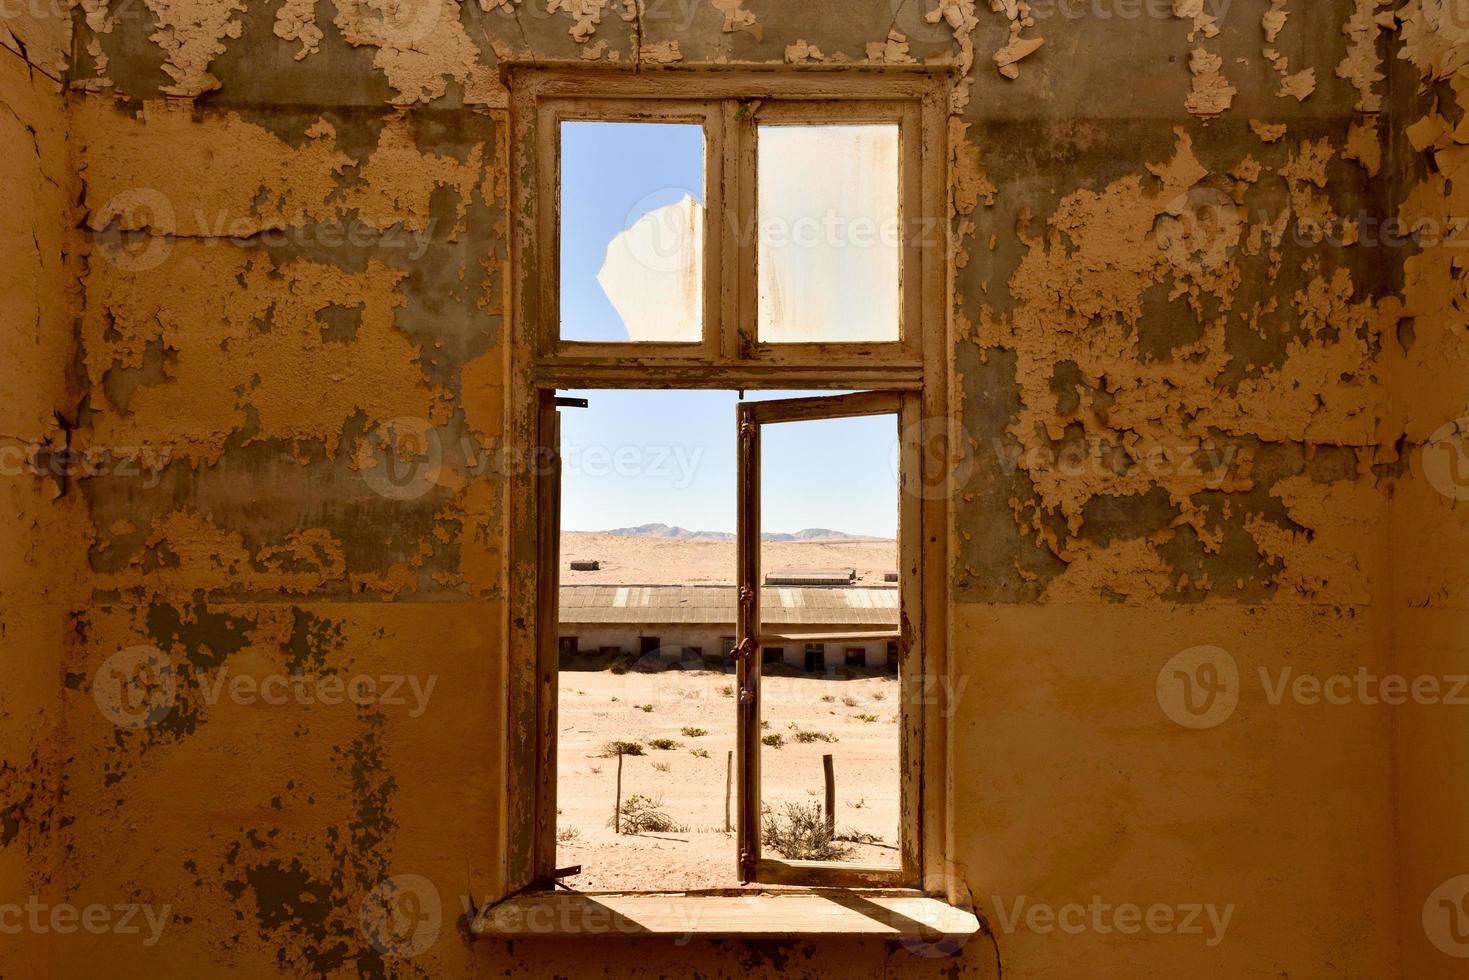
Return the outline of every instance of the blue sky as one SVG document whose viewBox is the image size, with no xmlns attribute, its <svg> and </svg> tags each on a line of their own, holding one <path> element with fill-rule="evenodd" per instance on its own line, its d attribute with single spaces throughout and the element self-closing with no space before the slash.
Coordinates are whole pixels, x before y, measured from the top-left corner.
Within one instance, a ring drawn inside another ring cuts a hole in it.
<svg viewBox="0 0 1469 980">
<path fill-rule="evenodd" d="M 563 529 L 585 531 L 662 522 L 695 530 L 733 531 L 735 518 L 735 417 L 736 391 L 626 391 L 568 392 L 591 400 L 589 409 L 562 409 L 563 473 Z M 584 340 L 626 340 L 626 331 L 595 277 L 611 239 L 647 212 L 691 194 L 704 201 L 702 131 L 696 126 L 667 124 L 567 123 L 563 125 L 561 302 L 564 338 Z M 896 526 L 895 419 L 889 416 L 766 426 L 764 432 L 764 531 L 780 533 L 819 527 L 893 538 Z M 746 393 L 748 398 L 783 397 L 801 393 Z"/>
<path fill-rule="evenodd" d="M 646 213 L 691 195 L 702 204 L 705 200 L 702 127 L 690 124 L 567 122 L 562 124 L 562 214 L 560 298 L 563 339 L 584 341 L 627 340 L 627 330 L 596 280 L 610 241 Z"/>
<path fill-rule="evenodd" d="M 739 393 L 731 391 L 695 391 L 597 390 L 566 393 L 590 399 L 588 409 L 561 409 L 563 460 L 562 529 L 588 531 L 662 522 L 694 530 L 734 531 L 736 501 L 735 419 Z M 766 425 L 762 434 L 763 531 L 790 532 L 809 527 L 823 527 L 855 534 L 895 537 L 898 482 L 895 469 L 896 419 L 890 416 Z M 747 399 L 763 399 L 818 392 L 746 392 Z"/>
</svg>

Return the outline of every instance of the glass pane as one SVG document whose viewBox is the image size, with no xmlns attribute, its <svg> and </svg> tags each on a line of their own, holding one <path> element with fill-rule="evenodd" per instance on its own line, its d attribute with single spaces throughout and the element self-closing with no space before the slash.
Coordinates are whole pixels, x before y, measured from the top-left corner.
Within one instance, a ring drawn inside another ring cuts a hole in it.
<svg viewBox="0 0 1469 980">
<path fill-rule="evenodd" d="M 795 640 L 761 651 L 762 852 L 769 857 L 898 865 L 900 840 L 900 680 L 885 639 L 829 640 Z M 873 632 L 898 628 L 898 584 L 887 579 L 897 568 L 897 477 L 895 467 L 896 418 L 888 416 L 764 425 L 761 436 L 762 630 L 784 634 Z M 834 807 L 826 811 L 826 756 L 830 756 Z"/>
<path fill-rule="evenodd" d="M 693 124 L 600 122 L 563 122 L 561 126 L 560 337 L 568 341 L 698 342 L 703 334 L 704 137 L 702 126 Z"/>
<path fill-rule="evenodd" d="M 758 142 L 758 337 L 763 342 L 890 342 L 899 340 L 899 248 L 901 237 L 898 202 L 898 125 L 760 126 Z"/>
</svg>

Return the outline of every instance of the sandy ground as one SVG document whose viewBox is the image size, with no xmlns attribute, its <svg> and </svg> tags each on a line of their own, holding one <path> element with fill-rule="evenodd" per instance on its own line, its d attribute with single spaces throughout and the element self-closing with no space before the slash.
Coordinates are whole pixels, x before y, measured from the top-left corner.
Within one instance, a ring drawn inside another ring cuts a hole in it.
<svg viewBox="0 0 1469 980">
<path fill-rule="evenodd" d="M 690 541 L 618 536 L 587 532 L 564 532 L 561 537 L 561 584 L 569 585 L 733 584 L 735 574 L 735 542 L 731 541 Z M 883 574 L 896 569 L 896 544 L 892 541 L 840 541 L 832 542 L 764 542 L 761 561 L 766 572 L 795 568 L 856 568 L 860 585 L 883 585 Z M 576 572 L 568 569 L 570 559 L 600 559 L 603 568 L 596 572 Z"/>
<path fill-rule="evenodd" d="M 564 669 L 560 673 L 558 755 L 558 866 L 581 864 L 582 874 L 565 880 L 576 890 L 732 887 L 735 883 L 735 835 L 724 833 L 726 759 L 734 746 L 735 714 L 732 673 L 671 670 L 651 673 Z M 822 755 L 834 755 L 838 834 L 853 830 L 879 835 L 884 843 L 855 846 L 849 860 L 897 865 L 898 805 L 898 680 L 893 674 L 849 679 L 766 676 L 762 682 L 762 708 L 768 732 L 783 734 L 783 748 L 763 747 L 762 800 L 780 810 L 785 801 L 820 804 L 823 794 Z M 603 757 L 603 745 L 615 739 L 648 743 L 648 739 L 673 738 L 676 747 L 623 757 L 622 792 L 661 800 L 661 808 L 686 829 L 662 834 L 616 835 L 609 825 L 616 792 L 617 757 Z M 837 741 L 796 742 L 796 729 L 826 733 Z M 687 726 L 705 729 L 707 734 L 690 736 L 680 731 Z"/>
</svg>

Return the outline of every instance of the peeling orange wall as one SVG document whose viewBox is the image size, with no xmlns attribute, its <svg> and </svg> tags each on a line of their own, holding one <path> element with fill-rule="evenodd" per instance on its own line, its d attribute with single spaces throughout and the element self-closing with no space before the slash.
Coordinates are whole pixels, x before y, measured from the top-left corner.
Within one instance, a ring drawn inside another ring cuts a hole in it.
<svg viewBox="0 0 1469 980">
<path fill-rule="evenodd" d="M 0 320 L 3 324 L 4 397 L 0 401 L 0 486 L 6 518 L 0 543 L 0 661 L 5 673 L 0 689 L 0 897 L 43 895 L 53 899 L 64 890 L 57 868 L 64 829 L 61 658 L 70 638 L 71 616 L 83 601 L 85 508 L 63 479 L 65 455 L 76 420 L 71 361 L 75 351 L 73 321 L 77 307 L 74 252 L 68 232 L 77 185 L 65 138 L 66 118 L 61 86 L 46 73 L 46 64 L 31 66 L 8 47 L 0 52 L 0 144 L 6 148 L 0 163 L 9 203 L 0 213 Z M 48 936 L 8 931 L 0 935 L 0 972 L 7 976 L 44 975 L 54 957 Z"/>
<path fill-rule="evenodd" d="M 1402 93 L 1393 109 L 1401 133 L 1396 151 L 1398 212 L 1406 223 L 1442 230 L 1402 264 L 1402 294 L 1408 321 L 1402 344 L 1391 351 L 1392 411 L 1389 432 L 1400 443 L 1399 478 L 1392 483 L 1392 612 L 1396 669 L 1405 674 L 1469 673 L 1469 474 L 1465 450 L 1469 431 L 1469 207 L 1469 75 L 1461 70 L 1469 44 L 1469 24 L 1452 5 L 1416 1 L 1404 9 L 1402 58 L 1423 83 Z M 1469 768 L 1469 730 L 1462 715 L 1426 705 L 1404 709 L 1397 726 L 1398 794 L 1402 843 L 1400 882 L 1404 975 L 1435 978 L 1462 975 L 1464 960 L 1451 964 L 1432 939 L 1441 938 L 1443 887 L 1469 870 L 1469 793 L 1457 775 Z M 1428 916 L 1440 927 L 1436 933 L 1423 926 Z"/>
<path fill-rule="evenodd" d="M 1388 243 L 1381 222 L 1467 215 L 1462 65 L 1469 39 L 1441 0 L 1029 3 L 1024 0 L 771 4 L 714 0 L 662 6 L 597 0 L 340 0 L 318 5 L 87 0 L 64 24 L 40 18 L 0 34 L 8 142 L 7 175 L 31 197 L 3 219 L 8 254 L 35 255 L 5 272 L 11 361 L 20 384 L 2 444 L 73 445 L 109 460 L 68 482 L 7 473 L 17 562 L 0 578 L 6 659 L 24 680 L 0 690 L 0 882 L 16 894 L 169 906 L 174 918 L 156 947 L 126 935 L 21 936 L 22 974 L 247 975 L 845 974 L 1450 977 L 1460 963 L 1434 947 L 1421 919 L 1430 891 L 1468 869 L 1462 708 L 1271 703 L 1258 674 L 1465 673 L 1465 506 L 1438 470 L 1469 407 L 1463 255 L 1452 242 Z M 977 909 L 993 929 L 950 960 L 883 943 L 473 943 L 455 925 L 461 898 L 497 895 L 504 507 L 495 461 L 503 420 L 509 123 L 499 64 L 532 60 L 664 70 L 711 64 L 814 66 L 951 63 L 951 286 L 957 465 L 953 534 L 954 856 Z M 210 695 L 221 671 L 248 678 L 415 674 L 439 679 L 421 716 L 401 705 L 243 704 Z M 1092 902 L 1232 906 L 1226 935 L 1006 927 L 1003 912 L 1018 899 L 1057 906 Z M 444 901 L 443 928 L 419 956 L 387 956 L 359 926 L 363 898 L 398 873 L 426 877 Z M 1237 706 L 1215 725 L 1187 727 L 1168 710 L 1174 657 L 1207 645 L 1238 669 Z M 152 648 L 172 664 L 167 712 L 134 729 L 102 710 L 109 671 Z M 405 482 L 393 459 L 420 462 Z"/>
</svg>

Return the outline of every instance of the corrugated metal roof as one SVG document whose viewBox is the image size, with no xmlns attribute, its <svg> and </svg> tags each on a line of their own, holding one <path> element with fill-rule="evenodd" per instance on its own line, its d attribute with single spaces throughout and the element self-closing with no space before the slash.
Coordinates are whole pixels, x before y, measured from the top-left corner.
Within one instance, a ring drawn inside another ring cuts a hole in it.
<svg viewBox="0 0 1469 980">
<path fill-rule="evenodd" d="M 729 625 L 732 629 L 736 616 L 736 589 L 731 586 L 577 586 L 561 586 L 559 619 L 562 624 L 620 624 Z M 761 591 L 762 620 L 768 625 L 813 625 L 897 627 L 898 621 L 898 590 L 894 588 L 765 587 Z"/>
<path fill-rule="evenodd" d="M 765 585 L 806 586 L 840 586 L 849 584 L 856 579 L 855 569 L 788 569 L 765 574 Z"/>
</svg>

